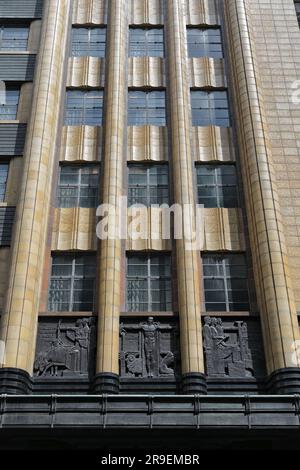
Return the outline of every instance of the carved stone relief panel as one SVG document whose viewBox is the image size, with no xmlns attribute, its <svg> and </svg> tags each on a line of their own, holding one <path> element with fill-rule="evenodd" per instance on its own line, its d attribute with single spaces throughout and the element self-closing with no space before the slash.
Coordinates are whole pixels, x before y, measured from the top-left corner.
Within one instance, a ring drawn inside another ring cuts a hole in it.
<svg viewBox="0 0 300 470">
<path fill-rule="evenodd" d="M 54 377 L 87 376 L 93 372 L 95 353 L 96 337 L 95 318 L 47 318 L 39 319 L 39 323 L 34 371 L 34 375 L 41 377 Z"/>
<path fill-rule="evenodd" d="M 145 379 L 158 378 L 171 378 L 177 375 L 179 371 L 179 330 L 177 322 L 164 319 L 155 320 L 151 317 L 143 318 L 126 319 L 121 322 L 120 329 L 120 375 L 124 378 L 141 378 Z"/>
<path fill-rule="evenodd" d="M 203 323 L 203 341 L 206 369 L 206 374 L 212 378 L 218 378 L 236 378 L 259 377 L 265 375 L 264 356 L 259 320 L 226 319 L 206 316 Z"/>
</svg>

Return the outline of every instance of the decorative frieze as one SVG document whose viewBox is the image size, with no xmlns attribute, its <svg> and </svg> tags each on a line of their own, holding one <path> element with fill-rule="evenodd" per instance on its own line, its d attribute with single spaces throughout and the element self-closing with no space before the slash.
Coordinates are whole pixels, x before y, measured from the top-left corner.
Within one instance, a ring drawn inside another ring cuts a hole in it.
<svg viewBox="0 0 300 470">
<path fill-rule="evenodd" d="M 262 340 L 259 325 L 257 321 L 250 321 L 226 319 L 204 316 L 203 335 L 203 342 L 205 359 L 206 371 L 207 376 L 213 378 L 245 378 L 261 376 L 265 375 L 264 362 L 264 355 L 262 345 Z"/>
<path fill-rule="evenodd" d="M 50 318 L 40 320 L 39 325 L 36 352 L 36 356 L 34 366 L 34 375 L 41 377 L 55 377 L 86 376 L 92 374 L 94 369 L 95 347 L 96 343 L 95 326 L 95 318 L 70 318 L 66 319 Z"/>
<path fill-rule="evenodd" d="M 178 374 L 179 366 L 179 330 L 176 322 L 162 319 L 159 321 L 154 320 L 152 316 L 146 319 L 128 319 L 121 322 L 120 329 L 120 376 L 124 378 L 142 378 L 146 379 L 159 378 L 171 378 Z"/>
</svg>

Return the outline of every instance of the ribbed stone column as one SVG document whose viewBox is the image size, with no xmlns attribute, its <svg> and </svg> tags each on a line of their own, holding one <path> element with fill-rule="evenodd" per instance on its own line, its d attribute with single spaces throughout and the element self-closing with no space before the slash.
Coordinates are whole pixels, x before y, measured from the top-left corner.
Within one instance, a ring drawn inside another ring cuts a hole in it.
<svg viewBox="0 0 300 470">
<path fill-rule="evenodd" d="M 166 5 L 167 40 L 169 97 L 170 105 L 170 117 L 169 121 L 171 136 L 172 167 L 174 194 L 174 202 L 182 206 L 189 205 L 190 209 L 189 221 L 193 229 L 195 229 L 195 199 L 193 173 L 193 164 L 191 150 L 191 115 L 186 34 L 185 9 L 185 0 L 167 0 Z M 178 286 L 178 295 L 180 322 L 181 352 L 183 379 L 182 393 L 206 393 L 202 344 L 201 311 L 201 290 L 200 257 L 199 251 L 186 249 L 185 239 L 176 240 L 176 255 Z M 186 225 L 187 219 L 182 224 Z"/>
<path fill-rule="evenodd" d="M 127 80 L 128 4 L 127 0 L 110 0 L 109 5 L 108 19 L 107 50 L 106 94 L 104 124 L 103 191 L 102 203 L 109 204 L 116 208 L 115 215 L 115 223 L 110 219 L 111 224 L 118 228 L 120 198 L 123 194 L 123 182 L 126 159 L 126 150 L 125 139 L 127 131 L 127 111 L 126 107 L 127 97 Z M 101 240 L 99 270 L 99 304 L 98 337 L 95 384 L 94 388 L 96 392 L 105 393 L 118 393 L 119 385 L 119 324 L 121 305 L 121 289 L 122 241 L 118 239 Z"/>
<path fill-rule="evenodd" d="M 24 169 L 19 202 L 17 207 L 13 239 L 11 247 L 12 256 L 6 304 L 1 320 L 1 340 L 5 342 L 5 361 L 0 372 L 0 390 L 9 393 L 28 391 L 30 383 L 29 376 L 32 372 L 38 319 L 39 305 L 45 251 L 53 169 L 55 159 L 57 131 L 62 107 L 63 77 L 64 66 L 67 55 L 67 38 L 69 26 L 71 0 L 45 0 L 40 48 L 38 56 L 34 85 L 34 93 L 31 117 L 27 134 L 24 155 Z"/>
<path fill-rule="evenodd" d="M 254 37 L 251 22 L 251 2 L 247 0 L 226 0 L 224 4 L 229 50 L 231 72 L 233 79 L 236 118 L 247 213 L 259 308 L 261 317 L 267 366 L 268 371 L 271 375 L 271 388 L 278 393 L 300 393 L 300 374 L 299 363 L 293 347 L 295 341 L 299 339 L 299 330 L 289 271 L 287 251 L 277 189 L 270 139 L 265 117 L 263 94 L 254 45 Z"/>
</svg>

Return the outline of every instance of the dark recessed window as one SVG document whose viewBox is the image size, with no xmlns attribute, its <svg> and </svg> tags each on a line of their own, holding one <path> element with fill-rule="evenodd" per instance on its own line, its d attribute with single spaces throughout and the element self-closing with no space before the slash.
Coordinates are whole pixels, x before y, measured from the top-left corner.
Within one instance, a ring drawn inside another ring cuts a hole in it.
<svg viewBox="0 0 300 470">
<path fill-rule="evenodd" d="M 164 57 L 164 32 L 163 28 L 153 28 L 149 29 L 141 28 L 130 28 L 129 33 L 129 56 L 145 56 L 160 57 Z"/>
<path fill-rule="evenodd" d="M 165 91 L 129 91 L 128 114 L 128 126 L 142 126 L 147 125 L 162 126 L 166 126 L 166 114 Z"/>
<path fill-rule="evenodd" d="M 244 255 L 240 254 L 230 254 L 226 255 L 212 254 L 206 254 L 202 256 L 204 281 L 206 311 L 249 311 L 248 281 L 246 260 Z"/>
<path fill-rule="evenodd" d="M 219 207 L 231 208 L 238 207 L 238 201 L 237 180 L 236 169 L 235 165 L 201 165 L 196 165 L 197 179 L 198 203 L 208 208 Z"/>
<path fill-rule="evenodd" d="M 79 90 L 67 90 L 66 105 L 65 124 L 70 126 L 77 125 L 85 125 L 98 126 L 102 125 L 103 103 L 103 90 L 91 90 L 87 91 Z"/>
<path fill-rule="evenodd" d="M 92 208 L 97 206 L 98 200 L 99 174 L 99 167 L 95 165 L 86 165 L 84 166 L 70 165 L 61 166 L 59 183 L 58 188 L 58 207 L 65 208 L 75 207 Z"/>
<path fill-rule="evenodd" d="M 154 204 L 169 204 L 169 188 L 168 184 L 169 180 L 168 173 L 168 165 L 157 165 L 136 164 L 132 165 L 129 165 L 128 172 L 128 205 L 130 206 L 136 204 L 142 204 L 149 207 Z"/>
<path fill-rule="evenodd" d="M 0 202 L 3 202 L 5 198 L 6 189 L 8 174 L 9 164 L 7 163 L 1 163 L 0 166 Z"/>
<path fill-rule="evenodd" d="M 187 31 L 188 53 L 191 58 L 203 57 L 205 56 L 215 58 L 222 58 L 223 56 L 222 44 L 221 33 L 220 29 L 212 28 L 208 28 L 204 29 L 200 28 L 188 28 Z"/>
<path fill-rule="evenodd" d="M 300 2 L 299 0 L 295 0 L 295 5 L 297 17 L 299 25 L 300 27 Z"/>
<path fill-rule="evenodd" d="M 127 259 L 127 311 L 134 311 L 148 312 L 152 311 L 172 311 L 171 272 L 171 260 L 169 255 L 130 255 Z"/>
<path fill-rule="evenodd" d="M 101 57 L 105 57 L 106 41 L 106 27 L 98 28 L 83 28 L 85 27 L 75 28 L 73 26 L 72 33 L 72 56 L 86 56 Z"/>
<path fill-rule="evenodd" d="M 230 127 L 229 110 L 227 92 L 225 91 L 205 91 L 191 90 L 192 120 L 193 126 L 208 126 L 213 125 L 223 127 Z"/>
<path fill-rule="evenodd" d="M 49 311 L 92 311 L 94 307 L 94 294 L 96 270 L 96 255 L 66 254 L 64 255 L 54 255 L 52 259 L 52 268 L 49 293 Z"/>
<path fill-rule="evenodd" d="M 16 85 L 6 85 L 5 89 L 1 95 L 4 99 L 4 103 L 0 103 L 0 120 L 16 120 L 17 118 L 18 107 L 20 94 L 20 86 Z"/>
<path fill-rule="evenodd" d="M 16 24 L 9 23 L 0 25 L 0 51 L 26 51 L 28 46 L 29 29 L 28 25 Z"/>
</svg>

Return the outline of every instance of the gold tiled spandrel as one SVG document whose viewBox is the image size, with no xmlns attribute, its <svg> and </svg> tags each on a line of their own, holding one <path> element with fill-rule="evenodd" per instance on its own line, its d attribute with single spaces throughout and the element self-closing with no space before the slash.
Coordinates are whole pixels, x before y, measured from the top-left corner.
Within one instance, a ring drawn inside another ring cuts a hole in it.
<svg viewBox="0 0 300 470">
<path fill-rule="evenodd" d="M 156 161 L 156 162 L 168 160 L 168 140 L 167 129 L 166 127 L 150 126 L 129 126 L 127 133 L 127 141 L 128 145 L 127 156 L 128 161 Z"/>
<path fill-rule="evenodd" d="M 107 20 L 107 4 L 111 0 L 74 0 L 73 7 L 73 24 L 105 24 Z"/>
<path fill-rule="evenodd" d="M 144 24 L 155 25 L 164 23 L 163 16 L 163 4 L 164 0 L 128 0 L 129 6 L 129 20 L 130 24 L 138 24 L 142 25 Z"/>
</svg>

